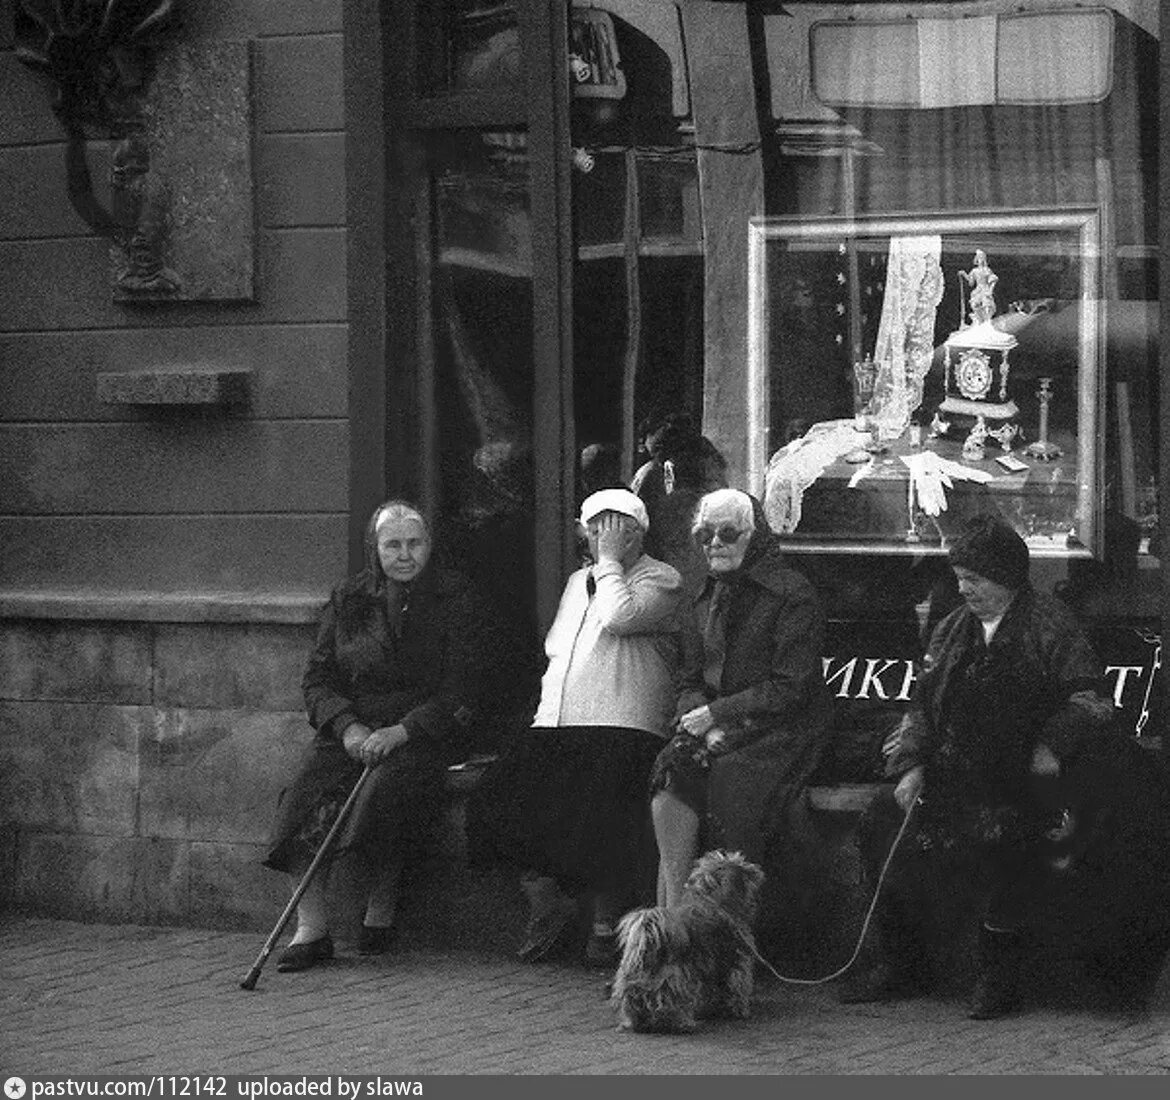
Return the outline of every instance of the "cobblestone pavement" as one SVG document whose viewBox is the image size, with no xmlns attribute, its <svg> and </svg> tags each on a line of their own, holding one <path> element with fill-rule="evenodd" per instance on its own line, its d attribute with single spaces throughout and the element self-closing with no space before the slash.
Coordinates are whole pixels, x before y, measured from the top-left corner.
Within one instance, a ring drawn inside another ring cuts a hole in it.
<svg viewBox="0 0 1170 1100">
<path fill-rule="evenodd" d="M 1024 1073 L 1141 1074 L 1170 1072 L 1170 970 L 1161 977 L 1150 1013 L 1142 1018 L 1111 1016 L 1081 1008 L 1032 1007 L 1009 1021 L 970 1022 L 957 1001 L 928 998 L 883 1005 L 839 1006 L 830 987 L 785 987 L 771 979 L 757 990 L 755 1017 L 748 1022 L 711 1022 L 687 1038 L 618 1033 L 604 995 L 605 974 L 560 964 L 522 965 L 501 951 L 444 951 L 407 945 L 393 956 L 363 959 L 342 943 L 336 961 L 302 974 L 280 974 L 271 957 L 253 993 L 238 988 L 264 941 L 264 935 L 167 928 L 94 925 L 10 916 L 0 920 L 0 1072 L 18 1074 L 442 1074 L 1019 1074 Z"/>
</svg>

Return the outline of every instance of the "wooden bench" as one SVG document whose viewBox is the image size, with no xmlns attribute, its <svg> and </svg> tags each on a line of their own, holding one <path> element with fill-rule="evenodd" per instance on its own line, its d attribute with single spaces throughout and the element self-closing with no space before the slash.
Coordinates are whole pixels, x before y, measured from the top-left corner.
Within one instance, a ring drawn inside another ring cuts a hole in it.
<svg viewBox="0 0 1170 1100">
<path fill-rule="evenodd" d="M 862 813 L 888 785 L 880 783 L 850 783 L 836 785 L 814 786 L 809 789 L 809 800 L 811 808 L 825 812 L 848 813 Z M 485 753 L 471 756 L 466 760 L 448 767 L 445 787 L 449 793 L 455 795 L 466 795 L 475 789 L 487 768 L 498 759 L 497 755 Z"/>
<path fill-rule="evenodd" d="M 811 808 L 827 812 L 846 813 L 862 813 L 890 785 L 876 782 L 817 786 L 809 787 L 809 800 Z"/>
<path fill-rule="evenodd" d="M 466 819 L 468 800 L 497 754 L 480 753 L 448 768 L 446 776 L 447 803 L 428 863 L 428 870 L 409 901 L 408 927 L 413 940 L 438 946 L 464 945 L 509 952 L 513 951 L 527 912 L 512 868 L 501 866 L 470 866 L 468 862 Z M 794 929 L 787 911 L 776 916 L 786 931 L 782 941 L 767 945 L 793 972 L 808 975 L 825 972 L 852 948 L 849 940 L 859 924 L 861 869 L 855 842 L 856 819 L 885 787 L 881 782 L 811 786 L 801 831 L 808 858 L 805 867 L 814 896 L 800 904 L 800 929 Z M 777 899 L 785 911 L 793 899 Z M 817 913 L 817 920 L 806 919 L 809 911 Z"/>
</svg>

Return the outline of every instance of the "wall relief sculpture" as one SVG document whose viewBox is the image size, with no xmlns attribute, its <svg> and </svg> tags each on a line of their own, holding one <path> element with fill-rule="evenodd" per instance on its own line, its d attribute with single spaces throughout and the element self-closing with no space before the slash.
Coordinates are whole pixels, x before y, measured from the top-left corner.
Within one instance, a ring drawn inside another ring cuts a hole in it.
<svg viewBox="0 0 1170 1100">
<path fill-rule="evenodd" d="M 47 0 L 21 0 L 16 26 L 19 58 L 53 85 L 52 108 L 65 133 L 66 187 L 72 207 L 92 230 L 110 242 L 111 289 L 115 300 L 123 303 L 189 300 L 251 300 L 254 296 L 254 225 L 251 156 L 251 64 L 249 44 L 241 41 L 183 41 L 175 0 L 85 0 L 67 5 Z M 93 179 L 87 154 L 89 141 L 111 142 L 108 204 Z"/>
</svg>

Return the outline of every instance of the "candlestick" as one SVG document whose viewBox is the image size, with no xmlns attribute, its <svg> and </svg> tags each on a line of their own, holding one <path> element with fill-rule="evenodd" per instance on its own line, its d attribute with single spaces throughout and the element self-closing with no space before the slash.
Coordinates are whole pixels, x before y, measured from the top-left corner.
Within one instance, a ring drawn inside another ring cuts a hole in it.
<svg viewBox="0 0 1170 1100">
<path fill-rule="evenodd" d="M 1040 387 L 1036 395 L 1039 400 L 1039 438 L 1025 448 L 1025 454 L 1043 461 L 1050 461 L 1062 456 L 1062 449 L 1048 440 L 1048 429 L 1049 407 L 1052 397 L 1051 385 L 1052 377 L 1043 377 L 1039 379 Z"/>
</svg>

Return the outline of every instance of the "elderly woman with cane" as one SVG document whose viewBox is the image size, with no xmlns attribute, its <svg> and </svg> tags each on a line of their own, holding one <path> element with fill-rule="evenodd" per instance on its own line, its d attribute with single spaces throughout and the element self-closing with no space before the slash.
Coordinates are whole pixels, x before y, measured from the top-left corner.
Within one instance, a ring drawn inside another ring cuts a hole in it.
<svg viewBox="0 0 1170 1100">
<path fill-rule="evenodd" d="M 710 847 L 737 849 L 767 869 L 772 841 L 784 828 L 788 813 L 816 766 L 827 737 L 833 704 L 820 670 L 825 618 L 815 591 L 804 576 L 786 566 L 759 501 L 737 489 L 718 489 L 700 498 L 691 533 L 705 554 L 708 573 L 690 608 L 674 739 L 660 752 L 651 777 L 652 813 L 659 854 L 658 903 L 667 907 L 678 904 L 696 855 Z"/>
<path fill-rule="evenodd" d="M 363 954 L 382 954 L 392 946 L 403 852 L 439 803 L 446 766 L 463 756 L 493 680 L 493 663 L 501 659 L 502 639 L 488 606 L 465 578 L 431 564 L 431 528 L 417 507 L 403 501 L 388 501 L 373 512 L 366 531 L 364 569 L 336 586 L 323 612 L 302 682 L 309 722 L 316 731 L 292 785 L 282 793 L 265 865 L 301 880 L 317 848 L 365 767 L 370 772 L 339 831 L 333 857 L 350 852 L 359 859 L 367 881 L 366 905 L 358 949 Z M 333 956 L 326 877 L 323 873 L 306 885 L 297 906 L 297 931 L 276 962 L 278 971 L 301 971 Z"/>
</svg>

